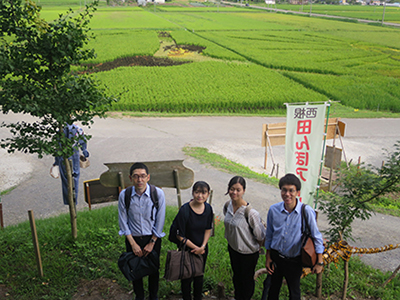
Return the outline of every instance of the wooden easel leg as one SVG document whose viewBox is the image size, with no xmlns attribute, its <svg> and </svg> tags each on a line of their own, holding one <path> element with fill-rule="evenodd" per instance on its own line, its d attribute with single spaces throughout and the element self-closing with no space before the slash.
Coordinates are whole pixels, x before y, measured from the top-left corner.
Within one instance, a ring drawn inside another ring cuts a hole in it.
<svg viewBox="0 0 400 300">
<path fill-rule="evenodd" d="M 179 178 L 179 174 L 177 169 L 176 168 L 173 172 L 175 183 L 175 185 L 177 192 L 178 207 L 180 208 L 182 205 L 181 196 L 180 183 Z"/>
<path fill-rule="evenodd" d="M 268 152 L 268 148 L 266 145 L 265 150 L 264 165 L 264 169 L 267 169 L 267 164 Z"/>
</svg>

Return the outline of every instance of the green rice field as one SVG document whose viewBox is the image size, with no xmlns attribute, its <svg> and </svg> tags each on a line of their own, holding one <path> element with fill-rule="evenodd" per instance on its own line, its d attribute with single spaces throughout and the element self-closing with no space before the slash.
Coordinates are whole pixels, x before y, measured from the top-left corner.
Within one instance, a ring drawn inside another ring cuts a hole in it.
<svg viewBox="0 0 400 300">
<path fill-rule="evenodd" d="M 95 49 L 98 58 L 89 62 L 99 64 L 113 61 L 118 58 L 159 55 L 165 43 L 205 47 L 201 55 L 172 58 L 176 60 L 191 60 L 189 64 L 165 66 L 125 66 L 93 74 L 99 79 L 115 94 L 123 92 L 118 103 L 114 104 L 113 109 L 119 111 L 190 113 L 262 113 L 283 109 L 286 102 L 309 102 L 335 100 L 348 108 L 400 112 L 400 28 L 375 26 L 359 23 L 275 13 L 255 9 L 215 6 L 161 5 L 143 7 L 133 6 L 106 7 L 104 0 L 99 6 L 90 24 L 95 37 L 87 46 Z M 63 0 L 65 5 L 56 5 L 55 1 L 43 0 L 39 2 L 43 7 L 41 16 L 47 20 L 51 20 L 71 6 L 78 11 L 84 4 L 83 0 Z M 341 13 L 354 13 L 355 17 L 365 8 L 365 14 L 374 12 L 374 7 L 319 5 L 313 5 L 313 12 L 324 9 L 332 15 L 341 9 Z M 400 11 L 390 7 L 399 19 Z"/>
</svg>

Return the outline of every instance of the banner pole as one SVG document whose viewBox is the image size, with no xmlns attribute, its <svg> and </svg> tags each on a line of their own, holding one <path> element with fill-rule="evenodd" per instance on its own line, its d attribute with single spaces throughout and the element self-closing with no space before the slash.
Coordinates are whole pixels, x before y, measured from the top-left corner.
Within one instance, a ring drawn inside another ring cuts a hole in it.
<svg viewBox="0 0 400 300">
<path fill-rule="evenodd" d="M 320 187 L 321 181 L 321 177 L 323 165 L 324 156 L 324 152 L 326 145 L 327 136 L 328 126 L 329 119 L 330 109 L 331 104 L 326 104 L 326 102 L 324 103 L 328 106 L 327 115 L 325 129 L 324 139 L 321 157 L 320 168 L 320 170 L 318 180 L 316 197 L 314 207 L 315 210 L 317 208 L 317 204 L 318 200 Z"/>
</svg>

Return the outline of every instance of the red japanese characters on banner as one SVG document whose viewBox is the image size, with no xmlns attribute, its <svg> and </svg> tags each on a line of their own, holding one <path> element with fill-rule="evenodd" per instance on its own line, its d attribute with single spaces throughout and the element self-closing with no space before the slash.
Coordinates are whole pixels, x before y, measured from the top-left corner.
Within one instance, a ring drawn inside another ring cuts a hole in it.
<svg viewBox="0 0 400 300">
<path fill-rule="evenodd" d="M 309 204 L 313 202 L 312 194 L 316 189 L 319 167 L 320 157 L 322 149 L 322 142 L 325 111 L 325 105 L 303 105 L 301 106 L 288 106 L 286 137 L 286 173 L 292 173 L 297 175 L 302 182 L 301 196 L 299 200 Z"/>
<path fill-rule="evenodd" d="M 309 153 L 310 147 L 308 141 L 307 135 L 311 134 L 311 130 L 312 120 L 308 120 L 302 121 L 301 120 L 297 122 L 297 127 L 296 134 L 302 136 L 300 137 L 304 140 L 300 142 L 296 142 L 296 149 L 301 151 L 295 151 L 296 159 L 296 174 L 299 175 L 300 179 L 305 182 L 307 180 L 305 175 L 303 173 L 308 172 L 309 157 Z"/>
<path fill-rule="evenodd" d="M 295 152 L 296 160 L 296 173 L 304 183 L 307 181 L 307 176 L 309 161 L 309 153 L 310 147 L 308 141 L 307 135 L 311 134 L 311 130 L 312 120 L 299 120 L 297 123 L 296 134 L 302 137 L 303 140 L 299 142 L 296 142 L 296 150 L 300 150 Z M 300 194 L 299 199 L 302 202 L 302 198 Z"/>
</svg>

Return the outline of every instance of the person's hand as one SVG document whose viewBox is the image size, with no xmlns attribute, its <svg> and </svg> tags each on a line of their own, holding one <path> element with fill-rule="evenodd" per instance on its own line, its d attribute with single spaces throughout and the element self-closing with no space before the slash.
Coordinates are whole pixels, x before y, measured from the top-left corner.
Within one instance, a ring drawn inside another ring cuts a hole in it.
<svg viewBox="0 0 400 300">
<path fill-rule="evenodd" d="M 205 249 L 203 247 L 199 247 L 195 246 L 197 247 L 193 249 L 192 248 L 191 253 L 193 253 L 197 255 L 201 255 L 205 253 Z"/>
<path fill-rule="evenodd" d="M 151 242 L 150 242 L 144 247 L 143 252 L 143 254 L 145 257 L 153 250 L 154 246 L 155 243 Z"/>
<path fill-rule="evenodd" d="M 85 158 L 89 157 L 89 152 L 87 150 L 83 150 L 82 153 L 83 154 Z"/>
<path fill-rule="evenodd" d="M 142 257 L 143 255 L 143 253 L 139 245 L 135 243 L 136 244 L 131 244 L 133 253 L 137 256 Z"/>
<path fill-rule="evenodd" d="M 312 273 L 314 274 L 318 274 L 322 272 L 323 268 L 323 266 L 316 264 L 312 269 Z"/>
<path fill-rule="evenodd" d="M 270 259 L 270 255 L 266 255 L 266 264 L 265 264 L 268 274 L 272 275 L 274 273 L 275 267 L 275 266 L 271 258 Z"/>
</svg>

